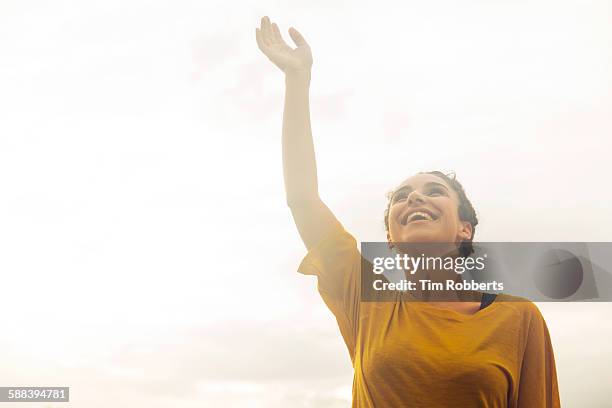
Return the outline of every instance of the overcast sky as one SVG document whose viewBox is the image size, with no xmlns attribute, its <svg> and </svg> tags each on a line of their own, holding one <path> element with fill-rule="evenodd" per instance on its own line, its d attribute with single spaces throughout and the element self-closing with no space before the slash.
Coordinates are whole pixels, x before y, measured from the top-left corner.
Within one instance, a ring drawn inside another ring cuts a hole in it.
<svg viewBox="0 0 612 408">
<path fill-rule="evenodd" d="M 353 369 L 335 322 L 316 292 L 314 279 L 295 272 L 305 252 L 285 204 L 280 151 L 284 77 L 258 50 L 253 32 L 264 14 L 277 21 L 286 40 L 289 25 L 299 29 L 312 46 L 314 61 L 311 87 L 312 123 L 317 153 L 321 195 L 349 231 L 360 241 L 384 241 L 385 193 L 414 172 L 437 169 L 456 172 L 479 214 L 477 241 L 612 241 L 612 227 L 609 167 L 612 129 L 612 9 L 609 1 L 451 1 L 424 2 L 270 1 L 231 3 L 220 1 L 3 1 L 0 7 L 0 266 L 3 275 L 0 385 L 70 386 L 72 407 L 348 407 Z M 553 338 L 562 400 L 566 407 L 601 407 L 609 401 L 612 324 L 610 304 L 539 304 Z"/>
</svg>

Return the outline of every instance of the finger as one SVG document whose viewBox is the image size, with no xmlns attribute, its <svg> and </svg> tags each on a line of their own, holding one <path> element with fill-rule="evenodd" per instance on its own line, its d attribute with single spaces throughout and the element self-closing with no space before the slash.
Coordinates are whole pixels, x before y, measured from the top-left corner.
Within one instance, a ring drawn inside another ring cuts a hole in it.
<svg viewBox="0 0 612 408">
<path fill-rule="evenodd" d="M 265 31 L 265 27 L 266 23 L 265 22 L 266 16 L 262 17 L 260 22 L 259 37 L 259 42 L 264 45 L 268 45 L 266 41 Z"/>
<path fill-rule="evenodd" d="M 256 39 L 259 49 L 265 52 L 266 48 L 266 46 L 264 42 L 263 43 L 263 39 L 261 31 L 259 28 L 256 28 Z"/>
<path fill-rule="evenodd" d="M 265 44 L 270 46 L 273 42 L 272 35 L 272 29 L 269 18 L 268 16 L 264 16 L 261 21 L 262 27 L 261 31 L 263 35 L 263 39 Z"/>
<path fill-rule="evenodd" d="M 297 46 L 308 46 L 308 44 L 305 40 L 304 38 L 295 28 L 291 27 L 289 30 L 289 33 L 292 39 Z"/>
<path fill-rule="evenodd" d="M 279 44 L 283 44 L 284 42 L 284 40 L 282 38 L 278 25 L 275 23 L 273 23 L 272 26 L 273 38 L 275 43 Z"/>
</svg>

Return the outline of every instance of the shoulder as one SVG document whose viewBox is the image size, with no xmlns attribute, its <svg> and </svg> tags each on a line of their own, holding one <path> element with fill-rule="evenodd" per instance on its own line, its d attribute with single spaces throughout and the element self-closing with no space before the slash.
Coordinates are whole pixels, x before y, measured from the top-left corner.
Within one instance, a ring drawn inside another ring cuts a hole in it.
<svg viewBox="0 0 612 408">
<path fill-rule="evenodd" d="M 536 304 L 527 298 L 506 294 L 498 294 L 496 301 L 503 305 L 505 307 L 514 311 L 524 324 L 529 325 L 534 322 L 545 322 L 541 312 Z"/>
</svg>

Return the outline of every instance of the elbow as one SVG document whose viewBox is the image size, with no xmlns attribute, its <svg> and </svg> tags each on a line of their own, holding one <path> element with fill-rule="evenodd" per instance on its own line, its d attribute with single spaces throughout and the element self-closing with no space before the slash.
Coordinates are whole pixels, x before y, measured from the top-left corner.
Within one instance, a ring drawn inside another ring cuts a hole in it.
<svg viewBox="0 0 612 408">
<path fill-rule="evenodd" d="M 312 205 L 312 203 L 320 200 L 317 194 L 312 196 L 286 196 L 286 203 L 289 208 L 298 208 Z"/>
</svg>

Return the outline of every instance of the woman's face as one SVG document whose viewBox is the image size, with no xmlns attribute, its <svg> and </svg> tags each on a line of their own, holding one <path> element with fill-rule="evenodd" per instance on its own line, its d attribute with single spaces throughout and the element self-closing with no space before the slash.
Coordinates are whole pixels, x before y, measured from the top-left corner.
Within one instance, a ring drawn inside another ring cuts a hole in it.
<svg viewBox="0 0 612 408">
<path fill-rule="evenodd" d="M 388 239 L 395 243 L 403 242 L 408 243 L 457 243 L 472 238 L 472 227 L 470 223 L 460 220 L 458 210 L 460 202 L 457 193 L 441 178 L 432 174 L 417 174 L 404 181 L 395 191 L 391 199 L 388 217 L 389 226 Z"/>
</svg>

